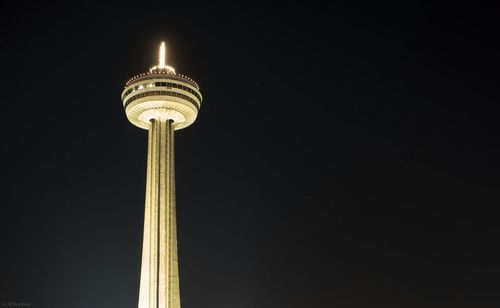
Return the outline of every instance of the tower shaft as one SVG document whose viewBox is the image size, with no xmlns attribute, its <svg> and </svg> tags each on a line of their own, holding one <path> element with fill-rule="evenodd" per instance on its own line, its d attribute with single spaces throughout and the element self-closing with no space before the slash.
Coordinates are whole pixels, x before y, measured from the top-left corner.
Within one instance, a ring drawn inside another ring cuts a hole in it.
<svg viewBox="0 0 500 308">
<path fill-rule="evenodd" d="M 160 116 L 150 120 L 148 143 L 148 155 L 144 226 L 139 301 L 139 308 L 180 308 L 180 298 L 178 268 L 176 219 L 174 159 L 174 135 L 173 120 Z"/>
</svg>

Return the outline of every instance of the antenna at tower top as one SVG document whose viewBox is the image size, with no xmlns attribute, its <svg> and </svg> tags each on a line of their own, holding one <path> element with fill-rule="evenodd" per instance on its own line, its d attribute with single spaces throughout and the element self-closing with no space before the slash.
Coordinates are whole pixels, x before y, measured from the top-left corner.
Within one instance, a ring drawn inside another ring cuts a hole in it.
<svg viewBox="0 0 500 308">
<path fill-rule="evenodd" d="M 166 64 L 166 47 L 165 42 L 162 42 L 160 46 L 159 53 L 159 63 L 158 67 L 161 68 L 165 68 Z"/>
<path fill-rule="evenodd" d="M 166 65 L 166 46 L 165 42 L 162 42 L 159 49 L 158 65 L 150 68 L 150 72 L 153 73 L 168 73 L 175 74 L 175 70 L 173 67 Z"/>
</svg>

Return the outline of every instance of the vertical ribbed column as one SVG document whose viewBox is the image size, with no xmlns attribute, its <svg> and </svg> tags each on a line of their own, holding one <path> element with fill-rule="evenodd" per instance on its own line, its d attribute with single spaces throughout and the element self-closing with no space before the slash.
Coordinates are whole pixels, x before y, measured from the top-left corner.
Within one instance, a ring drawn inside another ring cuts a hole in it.
<svg viewBox="0 0 500 308">
<path fill-rule="evenodd" d="M 142 249 L 141 270 L 140 280 L 139 301 L 138 308 L 153 308 L 152 304 L 153 300 L 150 300 L 152 290 L 150 284 L 152 278 L 153 280 L 153 275 L 151 266 L 152 262 L 152 251 L 154 247 L 151 242 L 153 238 L 152 233 L 153 223 L 152 219 L 151 194 L 154 179 L 152 179 L 153 175 L 152 164 L 154 153 L 154 147 L 153 125 L 151 122 L 151 126 L 148 132 L 148 147 L 147 170 L 146 183 L 145 206 L 144 224 Z"/>
<path fill-rule="evenodd" d="M 148 168 L 147 175 L 143 246 L 139 300 L 139 308 L 180 308 L 180 300 L 178 270 L 176 226 L 175 191 L 174 160 L 174 132 L 172 120 L 159 118 L 152 120 L 149 132 L 148 151 Z"/>
<path fill-rule="evenodd" d="M 178 262 L 177 235 L 176 212 L 176 204 L 175 181 L 175 171 L 174 136 L 173 130 L 172 128 L 171 143 L 171 153 L 172 157 L 171 161 L 172 167 L 172 190 L 171 213 L 172 211 L 171 220 L 171 249 L 172 255 L 171 259 L 170 282 L 171 289 L 170 306 L 168 307 L 175 308 L 180 308 L 180 289 L 179 285 Z"/>
</svg>

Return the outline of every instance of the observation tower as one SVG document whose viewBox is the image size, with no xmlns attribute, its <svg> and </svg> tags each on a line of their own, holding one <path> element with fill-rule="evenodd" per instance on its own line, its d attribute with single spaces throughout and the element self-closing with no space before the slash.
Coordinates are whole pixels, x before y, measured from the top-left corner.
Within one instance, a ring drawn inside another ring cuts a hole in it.
<svg viewBox="0 0 500 308">
<path fill-rule="evenodd" d="M 127 81 L 121 96 L 128 120 L 135 126 L 148 130 L 148 150 L 145 207 L 139 298 L 138 308 L 180 308 L 180 300 L 177 245 L 174 158 L 174 131 L 187 127 L 196 120 L 202 101 L 202 95 L 196 82 L 185 76 L 176 73 L 174 69 L 166 64 L 166 47 L 162 42 L 159 52 L 159 64 L 150 68 L 149 72 L 135 76 Z"/>
</svg>

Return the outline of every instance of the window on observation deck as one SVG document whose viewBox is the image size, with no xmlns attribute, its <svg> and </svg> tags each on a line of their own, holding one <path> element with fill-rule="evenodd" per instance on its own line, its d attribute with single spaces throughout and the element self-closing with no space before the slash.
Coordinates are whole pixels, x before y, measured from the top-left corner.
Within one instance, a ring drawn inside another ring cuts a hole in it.
<svg viewBox="0 0 500 308">
<path fill-rule="evenodd" d="M 148 96 L 161 96 L 165 95 L 179 98 L 184 99 L 192 103 L 199 109 L 199 107 L 200 107 L 198 102 L 192 98 L 186 95 L 179 93 L 171 91 L 145 91 L 147 92 L 140 93 L 133 96 L 128 99 L 127 100 L 124 104 L 125 108 L 126 107 L 133 101 L 140 98 Z"/>
<path fill-rule="evenodd" d="M 191 88 L 187 86 L 171 82 L 163 82 L 158 81 L 154 82 L 150 82 L 135 86 L 131 88 L 124 93 L 124 97 L 138 90 L 156 87 L 163 87 L 179 89 L 186 91 L 193 95 L 200 100 L 202 100 L 200 96 L 196 91 Z"/>
</svg>

